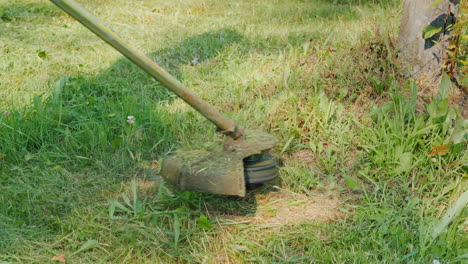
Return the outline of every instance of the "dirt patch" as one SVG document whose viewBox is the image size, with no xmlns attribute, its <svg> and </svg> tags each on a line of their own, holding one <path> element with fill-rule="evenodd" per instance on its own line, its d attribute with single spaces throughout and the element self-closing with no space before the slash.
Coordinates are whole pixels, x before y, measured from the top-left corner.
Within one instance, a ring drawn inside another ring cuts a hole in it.
<svg viewBox="0 0 468 264">
<path fill-rule="evenodd" d="M 158 188 L 162 180 L 161 178 L 157 178 L 155 179 L 150 180 L 144 179 L 134 179 L 135 184 L 137 188 L 138 193 L 141 195 L 147 195 L 156 194 Z M 131 181 L 129 182 L 122 182 L 121 184 L 121 188 L 119 192 L 120 193 L 127 193 L 131 198 L 132 194 L 132 186 L 133 182 Z"/>
<path fill-rule="evenodd" d="M 229 260 L 229 256 L 225 253 L 218 253 L 218 255 L 217 253 L 211 263 L 232 263 Z"/>
<path fill-rule="evenodd" d="M 295 151 L 288 155 L 285 155 L 283 160 L 286 164 L 294 166 L 293 161 L 297 161 L 306 165 L 307 169 L 316 171 L 320 169 L 317 168 L 317 163 L 319 162 L 319 158 L 324 156 L 323 150 L 321 153 L 315 153 L 310 149 L 301 149 L 296 151 Z M 349 168 L 354 165 L 358 157 L 357 150 L 349 150 L 345 160 L 345 166 Z M 323 143 L 323 149 L 326 150 L 331 147 L 335 147 L 335 143 Z"/>
<path fill-rule="evenodd" d="M 350 168 L 355 165 L 357 160 L 358 160 L 358 151 L 355 149 L 350 149 L 352 150 L 348 150 L 347 157 L 344 164 L 347 168 Z"/>
<path fill-rule="evenodd" d="M 343 218 L 345 214 L 339 210 L 341 202 L 337 195 L 319 194 L 311 197 L 301 194 L 297 194 L 284 191 L 265 194 L 259 194 L 256 196 L 257 202 L 257 210 L 253 216 L 220 216 L 220 218 L 228 219 L 233 221 L 261 225 L 285 225 L 306 222 L 327 222 Z"/>
<path fill-rule="evenodd" d="M 137 186 L 140 191 L 146 194 L 146 193 L 150 192 L 158 185 L 156 181 L 150 181 L 144 180 L 140 179 L 142 180 L 137 180 L 136 183 Z"/>
<path fill-rule="evenodd" d="M 315 154 L 309 149 L 303 149 L 295 151 L 286 157 L 286 160 L 293 160 L 305 163 L 308 169 L 314 169 L 317 162 L 317 154 Z"/>
</svg>

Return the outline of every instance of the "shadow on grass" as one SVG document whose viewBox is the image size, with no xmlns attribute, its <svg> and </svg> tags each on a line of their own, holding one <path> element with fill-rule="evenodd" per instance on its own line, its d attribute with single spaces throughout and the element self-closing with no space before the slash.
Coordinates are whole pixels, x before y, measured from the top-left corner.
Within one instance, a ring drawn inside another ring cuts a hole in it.
<svg viewBox="0 0 468 264">
<path fill-rule="evenodd" d="M 247 189 L 246 197 L 240 198 L 241 197 L 218 196 L 206 195 L 204 202 L 204 209 L 206 210 L 207 214 L 211 214 L 222 218 L 224 216 L 253 216 L 257 211 L 258 204 L 257 202 L 256 195 L 261 194 L 265 194 L 278 191 L 278 189 L 273 187 L 272 183 L 268 183 L 257 187 L 253 189 Z M 280 180 L 274 180 L 275 183 Z"/>
<path fill-rule="evenodd" d="M 25 3 L 21 2 L 17 3 L 7 3 L 0 4 L 0 22 L 8 22 L 31 21 L 42 21 L 48 19 L 52 19 L 55 17 L 65 16 L 66 15 L 48 1 L 43 3 Z"/>
<path fill-rule="evenodd" d="M 246 41 L 240 34 L 233 30 L 229 29 L 224 29 L 214 32 L 209 32 L 194 36 L 183 41 L 172 47 L 148 54 L 148 56 L 156 62 L 163 68 L 175 77 L 184 83 L 184 77 L 180 68 L 184 65 L 195 65 L 206 61 L 215 57 L 226 48 L 236 43 L 245 43 Z M 123 57 L 111 67 L 105 70 L 94 78 L 90 78 L 88 82 L 94 85 L 107 87 L 101 92 L 108 93 L 112 96 L 120 95 L 126 93 L 146 96 L 156 101 L 164 101 L 176 97 L 164 87 L 145 72 L 126 58 Z M 92 88 L 88 92 L 93 93 Z"/>
<path fill-rule="evenodd" d="M 155 160 L 172 149 L 178 140 L 181 129 L 185 133 L 197 133 L 202 126 L 193 116 L 186 113 L 168 113 L 166 105 L 175 97 L 127 59 L 122 58 L 111 67 L 95 77 L 89 78 L 83 77 L 63 78 L 52 96 L 45 99 L 37 96 L 31 106 L 0 114 L 0 155 L 0 180 L 0 213 L 8 220 L 9 229 L 18 230 L 32 226 L 40 226 L 54 234 L 72 211 L 78 211 L 101 199 L 103 191 L 114 193 L 115 186 L 137 174 L 141 163 Z M 192 37 L 171 48 L 150 54 L 172 73 L 183 80 L 180 67 L 196 58 L 199 63 L 215 57 L 228 46 L 245 40 L 233 30 L 226 29 L 207 33 Z M 203 211 L 202 203 L 219 213 L 244 215 L 255 213 L 256 203 L 254 196 L 244 199 L 231 198 L 202 194 L 194 194 L 199 204 L 193 209 Z M 171 198 L 167 207 L 160 210 L 183 206 L 185 201 Z M 127 118 L 130 114 L 137 120 L 132 125 Z"/>
</svg>

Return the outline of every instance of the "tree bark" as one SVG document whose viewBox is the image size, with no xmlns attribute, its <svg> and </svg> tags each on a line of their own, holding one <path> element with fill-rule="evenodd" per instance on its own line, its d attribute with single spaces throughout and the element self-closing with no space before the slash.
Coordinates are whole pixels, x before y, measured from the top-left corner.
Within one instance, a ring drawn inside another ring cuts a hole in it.
<svg viewBox="0 0 468 264">
<path fill-rule="evenodd" d="M 409 67 L 411 77 L 416 78 L 424 77 L 429 81 L 436 82 L 440 77 L 447 58 L 446 50 L 449 44 L 450 36 L 450 30 L 447 30 L 447 26 L 455 23 L 458 10 L 458 0 L 444 0 L 435 7 L 430 7 L 435 0 L 405 0 L 404 8 L 400 30 L 397 42 L 397 48 L 400 52 L 400 57 Z M 440 32 L 428 39 L 423 39 L 423 29 L 430 25 L 443 28 Z"/>
</svg>

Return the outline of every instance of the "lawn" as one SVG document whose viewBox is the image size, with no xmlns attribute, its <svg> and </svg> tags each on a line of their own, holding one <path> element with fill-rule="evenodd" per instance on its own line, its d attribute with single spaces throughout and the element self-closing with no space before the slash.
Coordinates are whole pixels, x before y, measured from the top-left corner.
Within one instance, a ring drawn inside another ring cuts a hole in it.
<svg viewBox="0 0 468 264">
<path fill-rule="evenodd" d="M 418 92 L 418 82 L 407 78 L 394 47 L 401 15 L 401 1 L 349 0 L 298 0 L 226 1 L 208 0 L 168 1 L 79 0 L 83 5 L 136 47 L 143 51 L 194 91 L 244 127 L 259 129 L 277 136 L 280 142 L 274 152 L 281 157 L 280 177 L 242 198 L 179 191 L 160 180 L 158 169 L 162 156 L 179 149 L 215 149 L 223 141 L 214 126 L 161 85 L 48 1 L 42 0 L 0 0 L 0 263 L 138 263 L 438 263 L 466 263 L 468 259 L 467 183 L 466 121 L 461 116 L 459 106 L 448 104 L 447 91 L 455 88 L 443 80 L 438 97 Z M 127 122 L 128 116 L 135 116 L 135 124 Z"/>
</svg>

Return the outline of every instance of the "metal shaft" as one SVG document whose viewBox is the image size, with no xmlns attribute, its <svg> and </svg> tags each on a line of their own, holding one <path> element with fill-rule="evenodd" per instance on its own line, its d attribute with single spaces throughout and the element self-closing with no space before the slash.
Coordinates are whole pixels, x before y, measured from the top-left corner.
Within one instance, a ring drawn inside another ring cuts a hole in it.
<svg viewBox="0 0 468 264">
<path fill-rule="evenodd" d="M 224 133 L 234 138 L 238 138 L 242 136 L 242 129 L 237 127 L 234 121 L 225 117 L 211 105 L 199 97 L 178 80 L 163 69 L 157 64 L 140 51 L 131 46 L 110 28 L 89 12 L 73 0 L 49 0 L 89 29 L 102 39 L 113 47 L 165 86 L 190 105 L 219 128 Z"/>
</svg>

